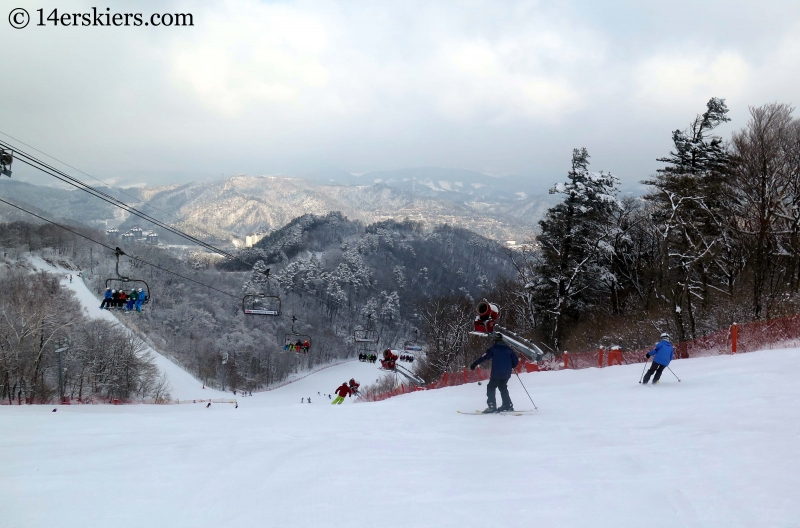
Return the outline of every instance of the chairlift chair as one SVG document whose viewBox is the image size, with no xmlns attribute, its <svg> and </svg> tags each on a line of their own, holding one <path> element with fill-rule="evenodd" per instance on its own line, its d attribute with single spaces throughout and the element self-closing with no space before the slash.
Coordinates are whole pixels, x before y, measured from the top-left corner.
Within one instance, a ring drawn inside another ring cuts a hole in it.
<svg viewBox="0 0 800 528">
<path fill-rule="evenodd" d="M 422 352 L 423 350 L 422 346 L 418 344 L 417 340 L 418 330 L 414 330 L 415 335 L 413 340 L 408 340 L 403 343 L 403 353 L 409 353 L 413 355 L 417 353 Z"/>
<path fill-rule="evenodd" d="M 297 320 L 295 316 L 292 316 L 292 324 L 291 333 L 285 333 L 284 350 L 289 350 L 301 353 L 309 353 L 312 344 L 312 340 L 310 335 L 298 333 L 294 329 L 294 325 Z M 296 345 L 299 341 L 300 346 Z"/>
<path fill-rule="evenodd" d="M 144 294 L 145 292 L 145 300 L 140 304 L 144 305 L 148 304 L 152 298 L 148 283 L 142 279 L 131 278 L 126 276 L 122 276 L 119 271 L 119 257 L 125 254 L 119 247 L 115 248 L 116 265 L 115 269 L 117 277 L 108 278 L 106 281 L 106 288 L 121 291 L 126 291 L 129 289 L 141 289 Z"/>
<path fill-rule="evenodd" d="M 366 343 L 377 344 L 379 340 L 379 335 L 377 331 L 372 329 L 372 323 L 371 314 L 367 316 L 367 325 L 363 328 L 359 328 L 354 330 L 353 338 L 355 343 Z"/>
<path fill-rule="evenodd" d="M 259 293 L 260 294 L 249 294 L 244 296 L 242 300 L 242 310 L 245 315 L 256 315 L 277 316 L 281 315 L 281 300 L 279 296 L 268 295 Z"/>
<path fill-rule="evenodd" d="M 377 344 L 379 340 L 379 336 L 378 332 L 374 330 L 360 329 L 356 329 L 354 332 L 354 341 L 357 343 L 368 343 Z"/>
</svg>

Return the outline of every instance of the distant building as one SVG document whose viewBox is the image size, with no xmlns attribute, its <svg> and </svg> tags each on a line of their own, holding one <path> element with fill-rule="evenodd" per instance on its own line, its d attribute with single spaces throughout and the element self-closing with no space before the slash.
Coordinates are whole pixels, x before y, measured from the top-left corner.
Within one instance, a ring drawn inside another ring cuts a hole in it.
<svg viewBox="0 0 800 528">
<path fill-rule="evenodd" d="M 146 238 L 147 243 L 154 244 L 158 244 L 158 234 L 154 232 L 151 232 L 147 233 Z"/>
<path fill-rule="evenodd" d="M 115 228 L 110 228 L 112 229 L 107 229 L 106 232 L 107 235 L 114 238 L 118 238 L 119 236 L 119 230 Z"/>
<path fill-rule="evenodd" d="M 245 247 L 252 247 L 256 244 L 262 239 L 266 236 L 266 233 L 254 233 L 256 234 L 246 235 L 245 240 Z"/>
<path fill-rule="evenodd" d="M 132 242 L 134 241 L 136 237 L 133 233 L 129 231 L 130 232 L 126 232 L 121 235 L 123 243 L 124 242 Z"/>
<path fill-rule="evenodd" d="M 134 227 L 130 229 L 130 233 L 132 233 L 135 238 L 138 239 L 142 238 L 143 234 L 143 230 L 139 227 L 138 226 L 134 226 Z"/>
</svg>

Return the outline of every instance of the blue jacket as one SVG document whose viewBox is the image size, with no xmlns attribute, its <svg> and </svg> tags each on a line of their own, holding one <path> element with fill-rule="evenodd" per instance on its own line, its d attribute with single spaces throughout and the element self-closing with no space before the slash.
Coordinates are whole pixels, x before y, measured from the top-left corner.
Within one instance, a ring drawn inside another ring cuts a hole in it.
<svg viewBox="0 0 800 528">
<path fill-rule="evenodd" d="M 491 347 L 471 365 L 475 366 L 487 360 L 492 360 L 492 367 L 490 377 L 497 379 L 510 379 L 513 368 L 517 366 L 519 361 L 515 352 L 507 345 L 503 343 L 496 343 Z"/>
<path fill-rule="evenodd" d="M 104 292 L 104 299 L 111 299 L 112 297 L 112 292 L 109 290 L 108 290 Z"/>
<path fill-rule="evenodd" d="M 670 342 L 666 340 L 662 340 L 656 344 L 655 348 L 648 353 L 653 359 L 654 362 L 665 366 L 668 366 L 674 355 L 674 349 Z"/>
</svg>

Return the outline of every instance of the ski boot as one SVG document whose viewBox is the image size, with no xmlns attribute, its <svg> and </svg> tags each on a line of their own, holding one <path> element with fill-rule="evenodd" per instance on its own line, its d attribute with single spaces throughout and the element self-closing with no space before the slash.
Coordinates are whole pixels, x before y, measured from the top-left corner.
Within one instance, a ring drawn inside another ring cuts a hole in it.
<svg viewBox="0 0 800 528">
<path fill-rule="evenodd" d="M 496 407 L 492 406 L 488 406 L 483 412 L 482 410 L 482 414 L 488 414 L 495 413 L 498 411 Z"/>
<path fill-rule="evenodd" d="M 513 404 L 508 404 L 510 405 L 503 405 L 497 409 L 497 412 L 512 412 L 514 411 Z"/>
</svg>

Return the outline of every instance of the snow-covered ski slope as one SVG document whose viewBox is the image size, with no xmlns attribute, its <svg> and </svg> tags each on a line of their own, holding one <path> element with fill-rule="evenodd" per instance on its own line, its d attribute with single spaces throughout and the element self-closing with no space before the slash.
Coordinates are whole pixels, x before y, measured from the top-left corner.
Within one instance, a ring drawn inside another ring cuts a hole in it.
<svg viewBox="0 0 800 528">
<path fill-rule="evenodd" d="M 675 361 L 670 367 L 684 380 L 679 384 L 667 370 L 659 386 L 637 384 L 643 365 L 521 375 L 541 411 L 519 416 L 463 416 L 455 411 L 483 408 L 485 387 L 475 384 L 410 394 L 375 403 L 332 405 L 315 397 L 317 389 L 332 391 L 354 371 L 371 365 L 355 363 L 334 367 L 284 388 L 239 400 L 238 410 L 231 405 L 63 406 L 54 414 L 51 406 L 0 406 L 0 527 L 170 526 L 181 527 L 271 526 L 280 527 L 626 527 L 800 527 L 800 455 L 800 348 Z M 511 396 L 519 409 L 531 408 L 517 378 L 510 381 Z M 313 404 L 301 404 L 299 399 L 311 393 Z"/>
</svg>

